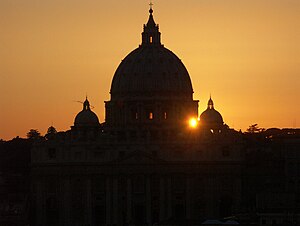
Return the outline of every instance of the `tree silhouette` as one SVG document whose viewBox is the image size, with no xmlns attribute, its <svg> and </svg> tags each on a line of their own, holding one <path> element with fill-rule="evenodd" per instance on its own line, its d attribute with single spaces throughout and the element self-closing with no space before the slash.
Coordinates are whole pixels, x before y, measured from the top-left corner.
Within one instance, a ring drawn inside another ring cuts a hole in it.
<svg viewBox="0 0 300 226">
<path fill-rule="evenodd" d="M 30 139 L 36 139 L 40 137 L 41 137 L 40 132 L 36 129 L 30 129 L 30 130 L 27 134 L 27 138 Z"/>
<path fill-rule="evenodd" d="M 47 134 L 56 134 L 57 132 L 58 131 L 54 128 L 56 127 L 50 126 L 47 131 Z"/>
<path fill-rule="evenodd" d="M 258 133 L 263 132 L 266 130 L 263 128 L 259 128 L 258 124 L 253 124 L 252 126 L 251 124 L 247 130 L 247 133 Z"/>
<path fill-rule="evenodd" d="M 47 131 L 46 136 L 45 134 L 45 138 L 49 140 L 50 139 L 54 137 L 55 135 L 56 133 L 57 135 L 57 130 L 54 128 L 56 127 L 50 126 Z"/>
</svg>

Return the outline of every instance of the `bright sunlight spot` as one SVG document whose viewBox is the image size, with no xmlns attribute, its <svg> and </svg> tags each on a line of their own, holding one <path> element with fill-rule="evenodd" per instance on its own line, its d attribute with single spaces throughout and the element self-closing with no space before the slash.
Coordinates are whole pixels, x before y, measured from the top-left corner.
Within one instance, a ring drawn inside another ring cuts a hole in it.
<svg viewBox="0 0 300 226">
<path fill-rule="evenodd" d="M 198 121 L 196 118 L 191 118 L 189 121 L 189 126 L 192 128 L 196 128 L 197 127 Z"/>
</svg>

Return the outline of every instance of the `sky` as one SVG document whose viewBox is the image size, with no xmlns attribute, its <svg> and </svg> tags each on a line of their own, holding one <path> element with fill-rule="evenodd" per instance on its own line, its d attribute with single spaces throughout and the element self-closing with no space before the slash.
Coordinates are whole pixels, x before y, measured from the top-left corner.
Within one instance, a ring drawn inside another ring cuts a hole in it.
<svg viewBox="0 0 300 226">
<path fill-rule="evenodd" d="M 145 0 L 30 0 L 0 0 L 0 115 L 0 139 L 7 140 L 17 136 L 24 137 L 30 129 L 38 129 L 43 136 L 51 124 L 59 131 L 68 130 L 73 125 L 76 114 L 82 110 L 82 104 L 77 101 L 84 101 L 86 93 L 94 110 L 102 123 L 105 117 L 104 101 L 110 100 L 110 86 L 115 70 L 123 58 L 140 44 L 143 25 L 148 19 L 149 1 Z M 245 131 L 250 125 L 255 123 L 264 128 L 300 128 L 300 0 L 153 0 L 154 18 L 159 25 L 163 44 L 181 59 L 189 72 L 193 84 L 194 99 L 199 100 L 199 114 L 207 108 L 207 102 L 211 93 L 217 111 L 221 113 L 226 124 L 235 129 Z"/>
</svg>

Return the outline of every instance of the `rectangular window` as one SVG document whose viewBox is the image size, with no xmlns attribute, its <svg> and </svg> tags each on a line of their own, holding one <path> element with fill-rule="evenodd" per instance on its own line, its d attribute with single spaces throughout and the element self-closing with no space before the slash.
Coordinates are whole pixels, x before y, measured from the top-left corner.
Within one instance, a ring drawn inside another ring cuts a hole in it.
<svg viewBox="0 0 300 226">
<path fill-rule="evenodd" d="M 133 192 L 136 193 L 144 193 L 145 191 L 145 180 L 144 176 L 141 176 L 140 175 L 136 176 L 133 180 Z"/>
<path fill-rule="evenodd" d="M 230 150 L 227 148 L 223 148 L 222 153 L 223 156 L 225 157 L 229 157 L 230 155 Z"/>
<path fill-rule="evenodd" d="M 164 119 L 167 119 L 167 112 L 164 112 Z"/>
<path fill-rule="evenodd" d="M 152 120 L 153 118 L 153 112 L 149 112 L 149 119 Z"/>
<path fill-rule="evenodd" d="M 95 151 L 94 154 L 94 158 L 97 159 L 103 158 L 105 153 L 103 152 L 105 151 Z"/>
<path fill-rule="evenodd" d="M 80 152 L 75 152 L 75 160 L 78 160 L 82 158 L 82 153 Z"/>
<path fill-rule="evenodd" d="M 49 159 L 55 159 L 56 157 L 56 149 L 54 148 L 49 148 L 48 151 L 48 155 Z"/>
<path fill-rule="evenodd" d="M 150 43 L 154 42 L 153 41 L 153 37 L 151 35 L 149 39 Z"/>
<path fill-rule="evenodd" d="M 137 138 L 137 134 L 136 131 L 131 131 L 130 134 L 130 138 L 134 140 Z"/>
<path fill-rule="evenodd" d="M 122 158 L 125 156 L 125 151 L 119 151 L 119 157 Z"/>
</svg>

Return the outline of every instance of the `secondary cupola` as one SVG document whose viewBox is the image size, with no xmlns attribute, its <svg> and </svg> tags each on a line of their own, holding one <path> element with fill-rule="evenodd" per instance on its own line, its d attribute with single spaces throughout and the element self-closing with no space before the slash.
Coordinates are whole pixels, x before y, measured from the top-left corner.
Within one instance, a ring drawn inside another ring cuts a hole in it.
<svg viewBox="0 0 300 226">
<path fill-rule="evenodd" d="M 97 116 L 91 109 L 90 106 L 90 104 L 87 98 L 86 99 L 83 103 L 83 108 L 76 116 L 74 122 L 74 126 L 78 128 L 79 127 L 98 127 L 100 126 L 98 117 Z"/>
<path fill-rule="evenodd" d="M 200 120 L 202 127 L 210 130 L 214 130 L 218 131 L 222 128 L 224 123 L 221 115 L 214 107 L 214 103 L 211 97 L 210 97 L 207 108 L 200 116 Z"/>
</svg>

